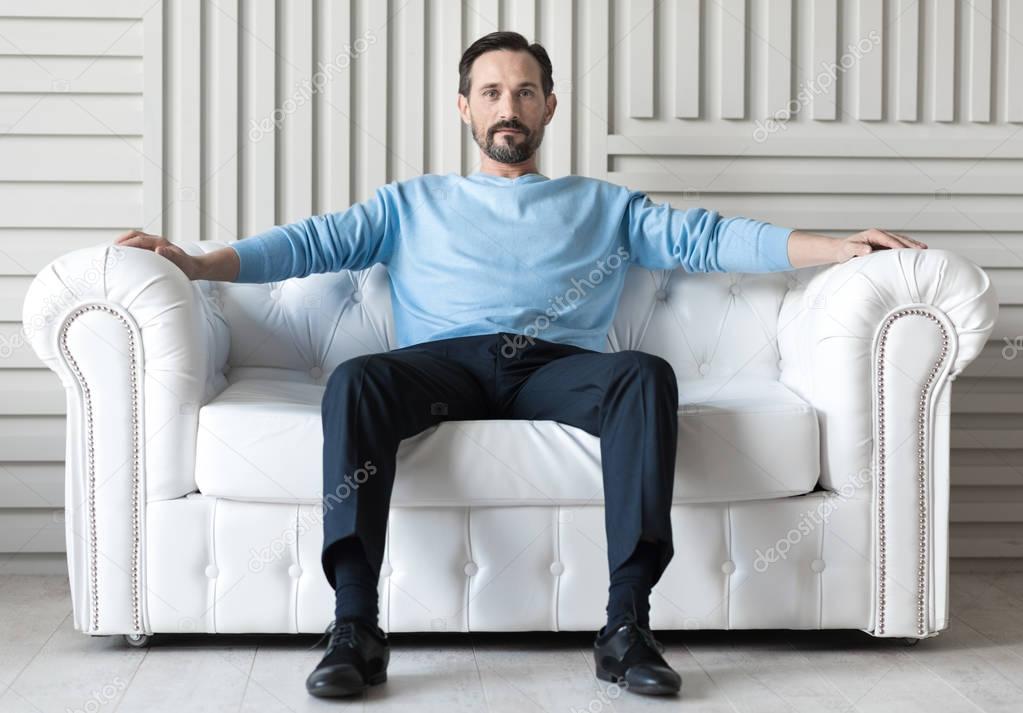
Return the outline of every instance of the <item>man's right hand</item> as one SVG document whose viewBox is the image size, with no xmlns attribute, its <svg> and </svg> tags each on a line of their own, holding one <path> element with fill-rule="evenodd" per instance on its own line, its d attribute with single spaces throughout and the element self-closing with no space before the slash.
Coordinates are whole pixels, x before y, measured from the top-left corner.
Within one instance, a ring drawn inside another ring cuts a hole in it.
<svg viewBox="0 0 1023 713">
<path fill-rule="evenodd" d="M 125 246 L 136 247 L 151 250 L 174 263 L 191 280 L 206 279 L 203 274 L 203 263 L 196 257 L 190 255 L 180 248 L 164 238 L 160 236 L 148 234 L 138 230 L 134 230 L 123 234 L 115 240 L 115 244 Z"/>
</svg>

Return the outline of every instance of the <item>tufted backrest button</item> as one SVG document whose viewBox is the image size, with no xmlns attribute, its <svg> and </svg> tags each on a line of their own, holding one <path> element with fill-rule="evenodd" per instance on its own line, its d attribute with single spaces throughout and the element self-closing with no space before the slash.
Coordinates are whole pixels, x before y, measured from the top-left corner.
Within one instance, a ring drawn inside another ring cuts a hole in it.
<svg viewBox="0 0 1023 713">
<path fill-rule="evenodd" d="M 302 568 L 297 564 L 290 564 L 288 571 L 289 576 L 296 579 L 300 577 L 302 573 Z"/>
<path fill-rule="evenodd" d="M 563 563 L 559 561 L 554 561 L 550 566 L 550 570 L 551 574 L 555 576 L 559 576 L 563 573 L 565 569 Z"/>
<path fill-rule="evenodd" d="M 699 364 L 698 370 L 701 375 L 707 375 L 710 370 L 710 364 L 706 362 Z"/>
<path fill-rule="evenodd" d="M 815 559 L 811 562 L 810 567 L 812 571 L 817 573 L 822 572 L 825 568 L 825 564 L 824 560 L 820 559 Z"/>
<path fill-rule="evenodd" d="M 472 576 L 478 573 L 478 565 L 474 562 L 470 561 L 464 565 L 464 573 L 468 576 Z"/>
<path fill-rule="evenodd" d="M 666 300 L 668 295 L 667 291 L 663 289 L 658 289 L 655 293 L 655 299 L 662 302 Z"/>
<path fill-rule="evenodd" d="M 742 292 L 740 284 L 731 284 L 730 291 L 732 295 L 738 295 Z"/>
<path fill-rule="evenodd" d="M 730 560 L 726 560 L 721 566 L 721 569 L 724 574 L 730 575 L 735 572 L 736 566 L 734 562 Z"/>
<path fill-rule="evenodd" d="M 209 579 L 216 578 L 219 574 L 218 567 L 214 564 L 209 564 L 205 569 L 205 574 Z"/>
<path fill-rule="evenodd" d="M 351 294 L 351 299 L 355 302 L 361 302 L 363 298 L 362 294 L 360 290 L 356 290 Z"/>
<path fill-rule="evenodd" d="M 388 563 L 383 563 L 381 566 L 380 573 L 381 577 L 386 577 L 390 576 L 393 572 L 392 566 Z"/>
<path fill-rule="evenodd" d="M 310 376 L 315 379 L 319 379 L 323 375 L 323 371 L 322 367 L 318 366 L 313 366 L 309 371 Z"/>
</svg>

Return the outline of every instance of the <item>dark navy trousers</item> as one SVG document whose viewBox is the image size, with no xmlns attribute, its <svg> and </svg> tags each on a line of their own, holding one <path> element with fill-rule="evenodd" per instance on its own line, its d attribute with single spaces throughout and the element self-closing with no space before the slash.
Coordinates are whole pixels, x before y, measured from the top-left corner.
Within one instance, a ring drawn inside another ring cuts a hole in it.
<svg viewBox="0 0 1023 713">
<path fill-rule="evenodd" d="M 330 374 L 322 401 L 324 538 L 320 561 L 331 587 L 335 586 L 331 546 L 342 538 L 357 535 L 377 576 L 383 560 L 386 531 L 399 442 L 443 421 L 495 419 L 552 420 L 577 427 L 600 438 L 608 563 L 610 573 L 629 557 L 641 537 L 659 544 L 660 562 L 653 582 L 657 582 L 674 553 L 670 517 L 677 440 L 678 388 L 674 371 L 664 358 L 634 350 L 602 353 L 576 346 L 502 333 L 436 340 L 345 360 Z"/>
</svg>

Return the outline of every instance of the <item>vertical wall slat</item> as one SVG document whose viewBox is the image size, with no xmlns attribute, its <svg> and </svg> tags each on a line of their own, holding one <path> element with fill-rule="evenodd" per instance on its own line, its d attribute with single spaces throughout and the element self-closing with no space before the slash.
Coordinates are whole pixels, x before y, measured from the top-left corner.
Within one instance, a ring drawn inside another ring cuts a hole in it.
<svg viewBox="0 0 1023 713">
<path fill-rule="evenodd" d="M 573 133 L 574 129 L 573 104 L 573 61 L 574 53 L 572 28 L 575 0 L 561 0 L 549 5 L 550 13 L 544 24 L 546 30 L 543 44 L 548 51 L 553 67 L 554 90 L 559 102 L 551 123 L 546 128 L 544 143 L 549 146 L 548 162 L 539 171 L 552 179 L 571 174 L 573 163 Z"/>
<path fill-rule="evenodd" d="M 580 162 L 579 173 L 606 180 L 608 164 L 607 149 L 608 137 L 612 130 L 609 97 L 612 83 L 609 54 L 611 50 L 610 35 L 609 0 L 588 0 L 579 6 L 579 19 L 582 30 L 579 34 L 579 47 L 580 65 L 577 80 L 580 136 L 584 144 L 579 156 Z"/>
<path fill-rule="evenodd" d="M 435 60 L 432 67 L 431 88 L 429 100 L 432 104 L 431 123 L 433 137 L 430 170 L 439 173 L 461 173 L 464 147 L 462 136 L 469 129 L 460 121 L 455 102 L 458 83 L 458 64 L 463 50 L 462 8 L 460 3 L 431 2 L 430 9 L 436 12 L 431 17 L 431 23 L 435 30 L 434 38 Z"/>
<path fill-rule="evenodd" d="M 1004 78 L 1006 94 L 1006 119 L 1010 122 L 1023 122 L 1023 54 L 1023 42 L 1018 38 L 1023 38 L 1023 0 L 1005 0 L 1006 4 L 1005 12 L 1004 35 L 1000 40 L 1005 46 L 1005 74 Z"/>
<path fill-rule="evenodd" d="M 143 224 L 140 228 L 145 232 L 162 235 L 164 222 L 165 189 L 163 152 L 164 148 L 164 123 L 163 119 L 164 105 L 164 21 L 165 3 L 161 0 L 148 8 L 143 20 L 144 47 L 143 52 L 144 91 L 143 98 L 143 152 L 144 156 L 143 173 Z"/>
<path fill-rule="evenodd" d="M 718 48 L 721 68 L 720 79 L 721 102 L 720 109 L 722 118 L 733 119 L 746 118 L 746 41 L 747 27 L 746 4 L 745 0 L 720 0 L 719 5 L 722 15 Z"/>
<path fill-rule="evenodd" d="M 280 138 L 278 184 L 279 222 L 292 222 L 307 216 L 312 212 L 312 150 L 313 105 L 311 85 L 313 71 L 312 42 L 312 0 L 289 0 L 278 4 L 278 15 L 281 25 L 278 34 L 281 44 L 278 50 L 278 66 L 280 85 L 277 89 L 277 106 L 282 115 Z"/>
<path fill-rule="evenodd" d="M 792 97 L 791 90 L 792 60 L 793 53 L 792 38 L 792 0 L 769 0 L 767 12 L 766 81 L 766 105 L 764 109 L 764 117 L 783 116 Z"/>
<path fill-rule="evenodd" d="M 204 36 L 207 41 L 204 66 L 203 101 L 207 109 L 203 126 L 206 148 L 204 152 L 202 203 L 203 207 L 203 238 L 209 240 L 229 241 L 238 238 L 238 165 L 237 158 L 239 147 L 238 122 L 238 0 L 218 0 L 218 6 L 204 5 Z"/>
<path fill-rule="evenodd" d="M 627 0 L 626 24 L 623 31 L 628 33 L 626 40 L 629 60 L 628 69 L 630 81 L 626 90 L 628 94 L 628 116 L 635 118 L 653 118 L 654 112 L 655 77 L 654 71 L 655 53 L 655 8 L 653 0 Z"/>
<path fill-rule="evenodd" d="M 531 41 L 535 41 L 537 29 L 537 10 L 536 6 L 537 0 L 506 0 L 503 4 L 505 11 L 506 19 L 502 25 L 502 29 L 518 32 Z"/>
<path fill-rule="evenodd" d="M 810 64 L 810 71 L 812 78 L 837 64 L 837 41 L 838 27 L 837 0 L 815 0 L 811 6 L 812 60 Z M 810 102 L 811 106 L 810 111 L 811 118 L 815 120 L 833 120 L 837 117 L 838 85 L 842 76 L 836 72 L 834 80 L 813 93 Z"/>
<path fill-rule="evenodd" d="M 353 65 L 362 60 L 353 42 L 351 27 L 351 15 L 350 0 L 321 0 L 316 7 L 317 16 L 315 25 L 319 32 L 319 62 L 329 70 L 329 79 L 316 98 L 317 126 L 317 200 L 315 210 L 319 213 L 341 210 L 353 203 L 351 188 L 351 131 L 351 74 Z"/>
<path fill-rule="evenodd" d="M 883 64 L 884 8 L 882 0 L 859 0 L 857 11 L 857 38 L 859 42 L 856 49 L 857 85 L 856 89 L 857 101 L 856 111 L 858 119 L 862 121 L 876 121 L 882 118 L 884 88 Z M 873 42 L 872 37 L 880 38 L 878 43 Z"/>
<path fill-rule="evenodd" d="M 395 30 L 396 76 L 394 83 L 397 93 L 393 98 L 395 126 L 395 149 L 392 159 L 392 177 L 397 180 L 404 180 L 424 173 L 424 129 L 426 124 L 424 94 L 426 78 L 425 73 L 425 0 L 403 0 L 404 5 L 393 20 L 393 26 Z"/>
<path fill-rule="evenodd" d="M 919 0 L 900 0 L 896 8 L 897 16 L 896 80 L 897 90 L 896 103 L 896 119 L 900 121 L 917 121 L 919 117 L 918 97 L 919 85 L 919 68 L 920 16 Z"/>
<path fill-rule="evenodd" d="M 200 219 L 202 150 L 201 127 L 203 113 L 201 87 L 201 0 L 178 0 L 174 6 L 176 13 L 176 27 L 174 52 L 176 60 L 174 99 L 170 110 L 174 116 L 174 132 L 171 145 L 173 158 L 172 165 L 173 234 L 169 237 L 177 241 L 202 240 Z"/>
<path fill-rule="evenodd" d="M 989 122 L 991 111 L 992 27 L 992 0 L 971 0 L 965 9 L 969 12 L 969 24 L 970 40 L 968 77 L 969 85 L 968 120 L 972 122 Z M 1017 81 L 1023 82 L 1023 77 L 1018 77 Z M 1010 38 L 1010 42 L 1019 40 Z"/>
<path fill-rule="evenodd" d="M 701 0 L 676 0 L 675 14 L 676 18 L 675 33 L 676 41 L 673 48 L 675 55 L 675 91 L 674 112 L 675 118 L 699 118 L 701 103 L 700 99 L 702 66 L 700 41 L 702 16 L 701 7 Z M 790 0 L 779 0 L 784 3 Z"/>
<path fill-rule="evenodd" d="M 388 0 L 365 0 L 359 3 L 356 15 L 358 31 L 356 39 L 371 31 L 377 40 L 368 46 L 365 56 L 355 63 L 357 83 L 353 99 L 356 111 L 354 139 L 356 176 L 354 201 L 362 201 L 371 197 L 376 188 L 388 182 L 389 118 L 391 111 L 387 89 L 391 80 L 392 71 L 388 36 L 392 2 Z"/>
<path fill-rule="evenodd" d="M 276 150 L 275 146 L 277 139 L 276 120 L 276 11 L 274 2 L 242 2 L 239 7 L 243 29 L 239 38 L 241 45 L 241 80 L 243 124 L 245 135 L 240 156 L 241 160 L 242 209 L 239 237 L 264 231 L 276 224 L 275 196 Z"/>
<path fill-rule="evenodd" d="M 933 34 L 934 42 L 931 53 L 934 89 L 933 100 L 934 121 L 951 122 L 955 116 L 955 50 L 957 39 L 955 20 L 956 8 L 953 0 L 935 0 L 931 10 L 934 14 L 934 29 Z"/>
</svg>

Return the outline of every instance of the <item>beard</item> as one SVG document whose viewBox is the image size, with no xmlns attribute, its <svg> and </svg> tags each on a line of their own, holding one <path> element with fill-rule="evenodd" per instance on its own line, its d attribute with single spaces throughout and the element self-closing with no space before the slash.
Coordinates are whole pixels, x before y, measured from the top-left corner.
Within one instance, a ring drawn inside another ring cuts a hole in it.
<svg viewBox="0 0 1023 713">
<path fill-rule="evenodd" d="M 474 139 L 483 152 L 492 159 L 502 163 L 513 164 L 525 161 L 534 155 L 544 135 L 544 127 L 542 123 L 536 131 L 532 130 L 516 120 L 498 122 L 483 133 L 473 122 L 472 131 Z M 521 132 L 522 139 L 518 142 L 513 135 L 504 135 L 495 142 L 495 133 L 502 129 L 515 129 Z"/>
</svg>

